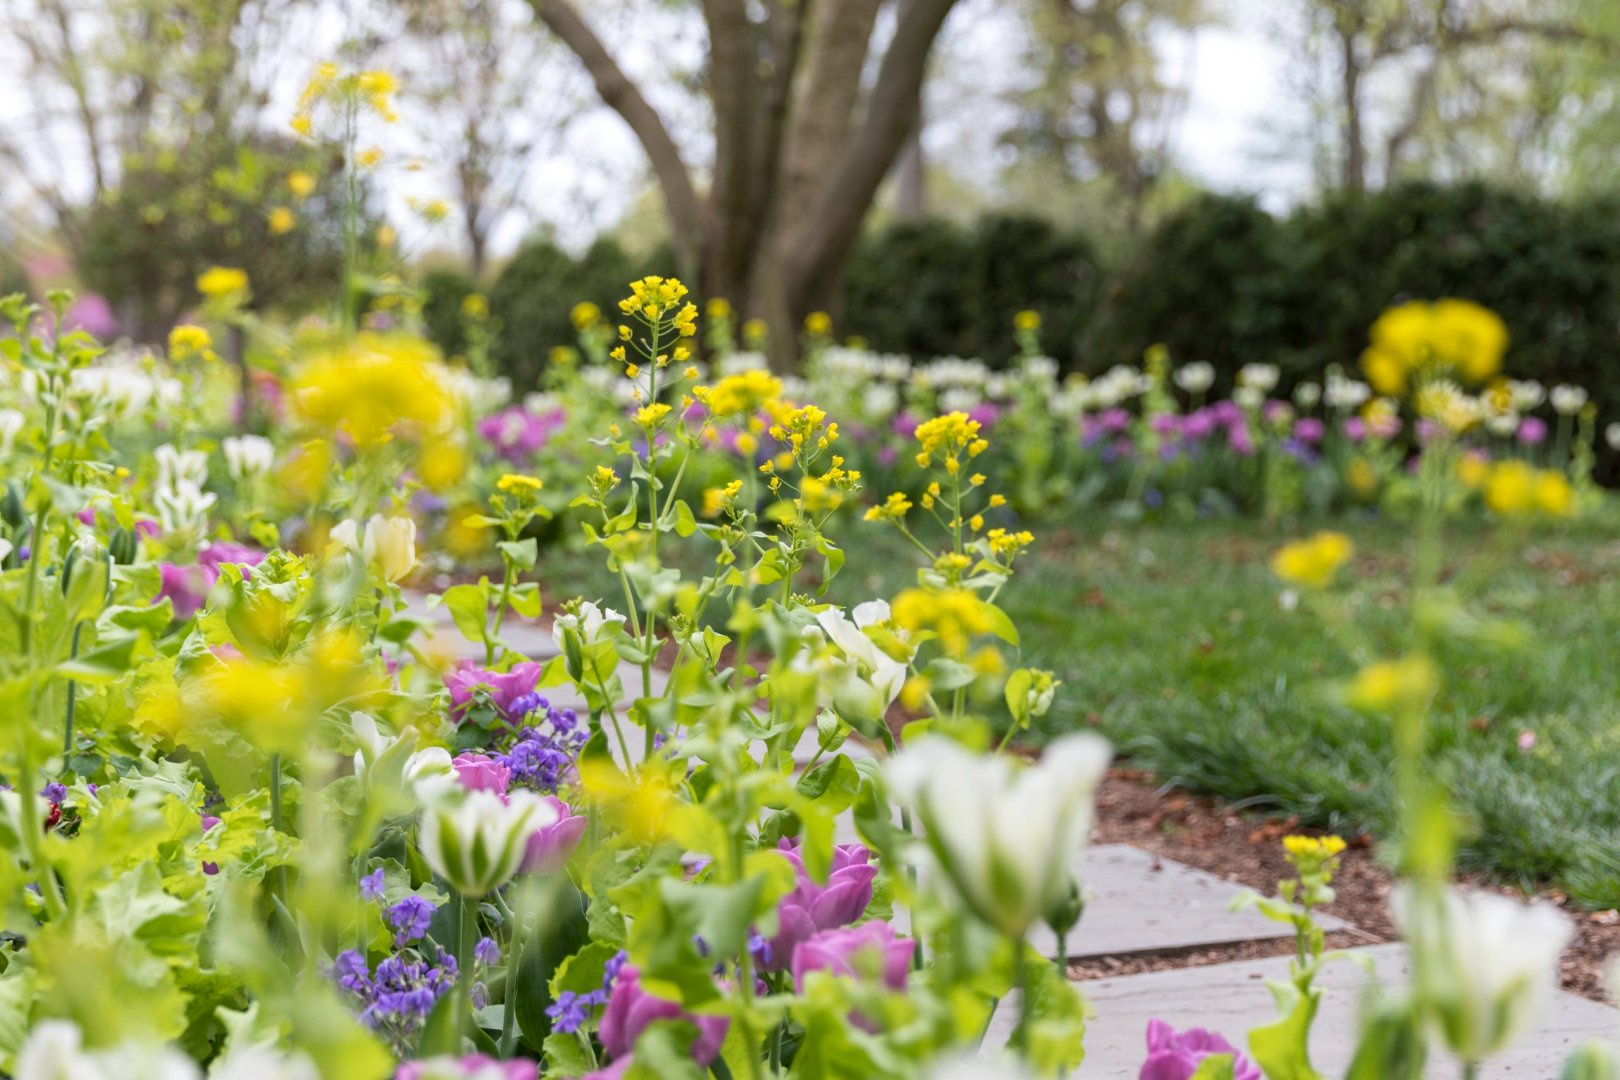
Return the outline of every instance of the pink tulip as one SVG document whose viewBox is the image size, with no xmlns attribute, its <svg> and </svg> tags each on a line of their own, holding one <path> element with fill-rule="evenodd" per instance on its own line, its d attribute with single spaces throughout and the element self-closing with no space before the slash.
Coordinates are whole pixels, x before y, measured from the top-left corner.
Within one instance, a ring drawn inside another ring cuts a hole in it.
<svg viewBox="0 0 1620 1080">
<path fill-rule="evenodd" d="M 795 947 L 792 958 L 792 970 L 795 987 L 802 992 L 805 976 L 812 971 L 825 970 L 837 975 L 856 976 L 864 973 L 867 964 L 880 965 L 883 984 L 892 990 L 902 990 L 906 987 L 908 971 L 916 945 L 915 939 L 897 939 L 889 923 L 873 921 L 855 927 L 822 931 Z"/>
<path fill-rule="evenodd" d="M 456 757 L 452 763 L 462 786 L 471 791 L 485 790 L 504 795 L 508 789 L 511 771 L 504 765 L 482 754 L 467 752 Z"/>
<path fill-rule="evenodd" d="M 870 903 L 877 868 L 870 864 L 870 852 L 861 844 L 835 846 L 826 885 L 818 884 L 810 877 L 803 864 L 796 840 L 783 839 L 777 849 L 793 864 L 799 883 L 778 905 L 779 930 L 769 943 L 768 959 L 761 965 L 768 971 L 786 970 L 792 961 L 796 946 L 818 932 L 848 925 L 861 917 Z"/>
<path fill-rule="evenodd" d="M 588 823 L 587 816 L 573 814 L 570 807 L 556 796 L 548 795 L 541 799 L 557 813 L 557 820 L 552 824 L 537 830 L 529 837 L 521 871 L 528 873 L 555 873 L 565 865 L 582 839 Z"/>
<path fill-rule="evenodd" d="M 729 1017 L 689 1014 L 678 1003 L 654 996 L 640 986 L 638 969 L 627 963 L 620 971 L 600 1023 L 598 1033 L 604 1048 L 615 1062 L 629 1055 L 641 1033 L 653 1022 L 663 1020 L 684 1020 L 696 1025 L 698 1036 L 691 1049 L 692 1057 L 700 1066 L 708 1067 L 718 1055 L 729 1027 Z"/>
</svg>

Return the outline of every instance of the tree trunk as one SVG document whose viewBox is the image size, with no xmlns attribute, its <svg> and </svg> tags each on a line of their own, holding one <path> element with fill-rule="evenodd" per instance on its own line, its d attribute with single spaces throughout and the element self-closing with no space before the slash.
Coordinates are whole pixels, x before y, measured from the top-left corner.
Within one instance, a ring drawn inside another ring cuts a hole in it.
<svg viewBox="0 0 1620 1080">
<path fill-rule="evenodd" d="M 1366 165 L 1365 141 L 1359 93 L 1360 89 L 1361 66 L 1357 51 L 1357 36 L 1354 28 L 1341 25 L 1338 30 L 1341 39 L 1343 112 L 1343 136 L 1341 184 L 1344 190 L 1359 195 L 1365 191 Z"/>
<path fill-rule="evenodd" d="M 924 154 L 921 139 L 922 122 L 920 117 L 919 122 L 908 137 L 898 156 L 895 168 L 895 208 L 897 218 L 902 221 L 915 222 L 926 218 L 928 211 Z"/>
</svg>

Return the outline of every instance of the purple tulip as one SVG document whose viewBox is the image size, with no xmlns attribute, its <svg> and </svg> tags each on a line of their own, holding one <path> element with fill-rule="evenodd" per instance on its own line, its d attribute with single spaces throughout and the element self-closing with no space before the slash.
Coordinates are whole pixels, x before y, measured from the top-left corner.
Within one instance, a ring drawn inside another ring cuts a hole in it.
<svg viewBox="0 0 1620 1080">
<path fill-rule="evenodd" d="M 1360 442 L 1366 437 L 1366 424 L 1358 417 L 1352 416 L 1344 421 L 1343 430 L 1346 437 L 1353 442 Z"/>
<path fill-rule="evenodd" d="M 827 883 L 817 884 L 806 871 L 795 840 L 784 838 L 777 848 L 794 866 L 799 884 L 778 905 L 779 930 L 769 942 L 764 970 L 778 971 L 787 969 L 793 959 L 796 946 L 818 932 L 849 925 L 861 917 L 871 901 L 877 868 L 871 864 L 869 850 L 861 844 L 839 845 L 834 848 Z"/>
<path fill-rule="evenodd" d="M 880 964 L 883 984 L 892 990 L 904 990 L 916 943 L 914 939 L 898 939 L 889 923 L 874 921 L 855 927 L 821 931 L 795 947 L 792 957 L 792 970 L 795 987 L 802 992 L 805 976 L 812 971 L 825 970 L 837 975 L 856 976 L 869 964 Z"/>
<path fill-rule="evenodd" d="M 547 444 L 552 434 L 566 423 L 566 414 L 561 408 L 542 414 L 532 413 L 521 407 L 513 406 L 486 417 L 479 424 L 479 432 L 507 461 L 523 464 Z"/>
<path fill-rule="evenodd" d="M 119 329 L 119 322 L 109 302 L 100 294 L 88 293 L 77 298 L 66 312 L 64 323 L 71 330 L 82 330 L 97 338 L 106 339 L 113 337 Z"/>
<path fill-rule="evenodd" d="M 696 1025 L 698 1036 L 691 1049 L 692 1058 L 703 1067 L 710 1065 L 718 1055 L 729 1027 L 729 1017 L 687 1014 L 678 1003 L 651 995 L 640 986 L 638 969 L 628 963 L 620 970 L 597 1032 L 605 1050 L 615 1062 L 629 1055 L 642 1031 L 653 1022 L 661 1020 L 684 1020 Z"/>
<path fill-rule="evenodd" d="M 1312 417 L 1298 419 L 1293 428 L 1293 437 L 1303 443 L 1314 445 L 1321 442 L 1325 434 L 1325 426 L 1321 420 Z"/>
<path fill-rule="evenodd" d="M 1173 413 L 1159 413 L 1151 416 L 1150 423 L 1151 430 L 1160 436 L 1168 436 L 1177 434 L 1181 427 L 1182 418 Z"/>
<path fill-rule="evenodd" d="M 396 1072 L 394 1080 L 537 1080 L 540 1068 L 536 1062 L 524 1059 L 502 1060 L 475 1053 L 457 1059 L 446 1056 L 402 1063 Z"/>
<path fill-rule="evenodd" d="M 504 795 L 507 791 L 510 779 L 510 770 L 505 766 L 483 754 L 467 752 L 456 757 L 452 763 L 462 786 L 470 791 L 484 790 Z"/>
<path fill-rule="evenodd" d="M 234 564 L 246 567 L 257 566 L 267 557 L 265 552 L 249 546 L 227 541 L 215 541 L 198 553 L 198 565 L 204 568 L 216 581 L 221 565 Z"/>
<path fill-rule="evenodd" d="M 1210 409 L 1199 409 L 1187 415 L 1182 423 L 1181 430 L 1187 438 L 1195 440 L 1203 440 L 1213 433 L 1219 422 L 1217 416 Z"/>
<path fill-rule="evenodd" d="M 1139 1074 L 1139 1080 L 1190 1080 L 1203 1060 L 1212 1055 L 1233 1054 L 1233 1080 L 1262 1080 L 1262 1073 L 1258 1067 L 1217 1033 L 1198 1028 L 1179 1033 L 1162 1020 L 1154 1019 L 1149 1022 L 1147 1030 L 1148 1055 Z"/>
<path fill-rule="evenodd" d="M 501 673 L 466 665 L 445 676 L 445 684 L 450 691 L 452 715 L 459 721 L 472 704 L 474 689 L 481 686 L 488 688 L 490 701 L 506 721 L 517 723 L 522 717 L 513 713 L 513 705 L 519 699 L 532 695 L 543 667 L 535 661 L 525 661 L 515 665 L 509 672 Z"/>
<path fill-rule="evenodd" d="M 1527 446 L 1536 446 L 1541 444 L 1546 440 L 1548 433 L 1548 426 L 1545 421 L 1537 417 L 1531 416 L 1523 419 L 1519 426 L 1515 436 L 1518 442 Z"/>
<path fill-rule="evenodd" d="M 1129 413 L 1124 408 L 1114 407 L 1102 412 L 1097 418 L 1098 426 L 1101 432 L 1111 434 L 1119 434 L 1128 430 L 1130 421 Z"/>
<path fill-rule="evenodd" d="M 1229 426 L 1242 422 L 1245 418 L 1243 409 L 1235 402 L 1228 399 L 1224 399 L 1212 404 L 1208 409 L 1216 422 L 1222 425 Z"/>
<path fill-rule="evenodd" d="M 1252 455 L 1255 451 L 1255 445 L 1246 423 L 1235 423 L 1228 427 L 1228 446 L 1236 454 L 1246 457 Z"/>
<path fill-rule="evenodd" d="M 158 600 L 166 597 L 172 602 L 175 620 L 182 621 L 189 619 L 203 605 L 212 582 L 204 569 L 198 566 L 183 566 L 167 562 L 159 564 L 160 588 Z"/>
<path fill-rule="evenodd" d="M 527 873 L 555 873 L 565 865 L 582 839 L 588 823 L 587 816 L 574 814 L 569 806 L 555 796 L 549 795 L 541 799 L 557 813 L 557 820 L 552 824 L 535 831 L 529 838 L 521 870 Z"/>
</svg>

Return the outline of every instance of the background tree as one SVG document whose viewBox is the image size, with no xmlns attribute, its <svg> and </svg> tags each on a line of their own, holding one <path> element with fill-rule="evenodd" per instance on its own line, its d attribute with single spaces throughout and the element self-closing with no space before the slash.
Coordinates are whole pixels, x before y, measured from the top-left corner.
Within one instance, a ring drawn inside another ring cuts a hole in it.
<svg viewBox="0 0 1620 1080">
<path fill-rule="evenodd" d="M 676 258 L 706 296 L 725 296 L 746 313 L 763 315 L 780 331 L 772 337 L 781 364 L 791 362 L 793 332 L 808 312 L 828 305 L 868 210 L 917 116 L 930 49 L 956 0 L 909 0 L 902 10 L 891 0 L 773 0 L 752 6 L 744 0 L 701 0 L 708 61 L 700 85 L 713 111 L 713 148 L 702 193 L 698 173 L 639 84 L 629 76 L 599 33 L 569 0 L 530 0 L 538 16 L 582 62 L 603 102 L 623 117 L 646 153 L 666 206 Z M 882 19 L 892 19 L 887 48 L 875 55 Z"/>
</svg>

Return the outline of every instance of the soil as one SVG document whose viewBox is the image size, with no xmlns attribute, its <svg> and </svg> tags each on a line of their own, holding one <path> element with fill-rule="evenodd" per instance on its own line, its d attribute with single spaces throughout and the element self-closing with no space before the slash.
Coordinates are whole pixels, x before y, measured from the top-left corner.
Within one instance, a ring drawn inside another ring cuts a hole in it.
<svg viewBox="0 0 1620 1080">
<path fill-rule="evenodd" d="M 1248 814 L 1211 799 L 1159 786 L 1151 774 L 1130 768 L 1112 769 L 1098 796 L 1094 843 L 1127 843 L 1259 891 L 1274 892 L 1278 881 L 1291 875 L 1279 840 L 1300 828 L 1289 820 Z M 1322 909 L 1355 926 L 1353 931 L 1328 935 L 1329 948 L 1387 942 L 1397 937 L 1386 906 L 1395 877 L 1377 861 L 1370 836 L 1349 837 L 1334 884 L 1336 902 Z M 1593 912 L 1570 907 L 1560 893 L 1546 892 L 1540 898 L 1564 907 L 1578 933 L 1561 960 L 1561 983 L 1565 990 L 1599 1001 L 1608 1000 L 1604 987 L 1609 958 L 1620 955 L 1620 911 Z M 1294 946 L 1289 939 L 1108 958 L 1071 965 L 1071 977 L 1089 979 L 1290 954 Z M 1512 895 L 1523 894 L 1465 878 L 1468 885 Z"/>
</svg>

